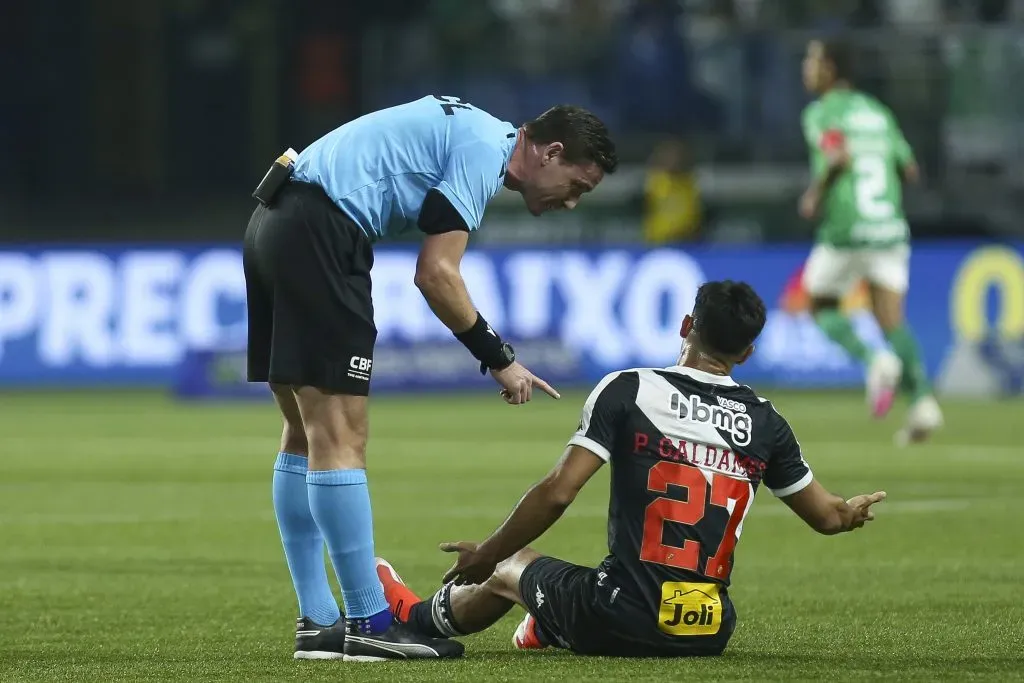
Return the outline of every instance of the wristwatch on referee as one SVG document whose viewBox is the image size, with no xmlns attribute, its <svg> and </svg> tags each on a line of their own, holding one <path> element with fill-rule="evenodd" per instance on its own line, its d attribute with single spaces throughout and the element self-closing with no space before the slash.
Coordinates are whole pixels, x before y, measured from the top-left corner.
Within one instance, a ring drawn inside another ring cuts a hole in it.
<svg viewBox="0 0 1024 683">
<path fill-rule="evenodd" d="M 503 370 L 511 365 L 515 362 L 515 352 L 512 346 L 506 342 L 502 342 L 500 349 L 501 362 L 489 366 L 487 362 L 481 362 L 480 370 L 482 374 L 486 374 L 488 370 L 494 370 L 498 371 Z"/>
<path fill-rule="evenodd" d="M 509 343 L 504 341 L 478 312 L 476 321 L 472 327 L 462 333 L 455 333 L 455 337 L 464 344 L 467 348 L 480 363 L 481 374 L 486 374 L 488 370 L 501 371 L 513 364 L 516 358 L 514 349 Z"/>
<path fill-rule="evenodd" d="M 499 366 L 490 368 L 496 370 L 502 370 L 508 367 L 514 363 L 516 358 L 514 348 L 507 342 L 502 342 L 500 349 L 501 351 L 502 362 Z"/>
</svg>

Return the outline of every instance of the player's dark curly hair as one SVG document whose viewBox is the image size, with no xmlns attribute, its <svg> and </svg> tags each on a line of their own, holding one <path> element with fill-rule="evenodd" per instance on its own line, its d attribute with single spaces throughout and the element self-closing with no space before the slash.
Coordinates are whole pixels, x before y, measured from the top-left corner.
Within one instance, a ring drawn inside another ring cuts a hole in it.
<svg viewBox="0 0 1024 683">
<path fill-rule="evenodd" d="M 846 39 L 838 37 L 820 40 L 825 59 L 832 63 L 836 80 L 852 81 L 854 77 L 855 65 L 855 56 L 853 47 Z"/>
<path fill-rule="evenodd" d="M 596 115 L 585 109 L 571 105 L 558 105 L 546 111 L 535 119 L 524 124 L 527 138 L 542 145 L 560 141 L 564 146 L 564 158 L 570 163 L 594 162 L 606 173 L 612 173 L 617 169 L 618 162 L 615 146 L 610 137 L 607 127 Z"/>
<path fill-rule="evenodd" d="M 705 282 L 698 290 L 692 315 L 694 329 L 708 352 L 735 356 L 743 353 L 761 333 L 766 321 L 766 308 L 764 302 L 749 284 L 730 280 Z"/>
</svg>

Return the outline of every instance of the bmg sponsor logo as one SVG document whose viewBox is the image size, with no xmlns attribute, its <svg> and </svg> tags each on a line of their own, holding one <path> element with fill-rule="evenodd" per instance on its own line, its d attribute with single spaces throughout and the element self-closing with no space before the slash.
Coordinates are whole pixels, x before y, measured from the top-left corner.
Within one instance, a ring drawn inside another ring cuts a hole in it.
<svg viewBox="0 0 1024 683">
<path fill-rule="evenodd" d="M 679 419 L 710 425 L 731 435 L 735 446 L 745 446 L 750 444 L 752 437 L 752 420 L 746 413 L 746 406 L 727 399 L 719 399 L 720 405 L 710 405 L 703 402 L 699 395 L 684 396 L 678 393 L 673 393 L 670 398 L 670 407 L 677 415 Z"/>
</svg>

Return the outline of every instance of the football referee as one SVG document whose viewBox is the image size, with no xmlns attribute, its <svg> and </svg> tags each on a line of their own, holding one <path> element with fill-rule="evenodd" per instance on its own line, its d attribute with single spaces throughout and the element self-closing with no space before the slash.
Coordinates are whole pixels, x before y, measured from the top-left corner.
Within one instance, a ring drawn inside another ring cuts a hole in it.
<svg viewBox="0 0 1024 683">
<path fill-rule="evenodd" d="M 517 362 L 513 349 L 473 306 L 459 270 L 470 232 L 479 228 L 486 204 L 503 186 L 519 192 L 533 216 L 555 209 L 571 209 L 617 165 L 616 152 L 605 125 L 590 112 L 573 106 L 557 106 L 518 128 L 454 97 L 430 96 L 369 114 L 329 132 L 292 159 L 282 157 L 254 193 L 259 202 L 245 232 L 243 256 L 248 310 L 248 380 L 269 383 L 285 423 L 273 479 L 273 501 L 283 546 L 299 604 L 294 658 L 370 661 L 461 656 L 463 647 L 457 642 L 424 636 L 394 620 L 375 571 L 371 508 L 366 475 L 367 405 L 376 335 L 371 296 L 373 245 L 380 239 L 412 229 L 424 232 L 414 280 L 435 314 L 496 381 L 507 404 L 529 402 L 535 387 L 558 399 L 558 392 Z M 330 589 L 323 559 L 324 541 L 342 589 L 344 616 Z"/>
</svg>

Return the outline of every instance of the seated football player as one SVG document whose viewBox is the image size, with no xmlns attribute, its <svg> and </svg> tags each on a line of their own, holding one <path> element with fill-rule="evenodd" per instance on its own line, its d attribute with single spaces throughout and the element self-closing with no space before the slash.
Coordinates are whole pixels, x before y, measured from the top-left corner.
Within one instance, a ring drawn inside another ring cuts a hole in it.
<svg viewBox="0 0 1024 683">
<path fill-rule="evenodd" d="M 845 500 L 830 493 L 815 480 L 789 424 L 769 402 L 729 377 L 734 365 L 746 361 L 765 322 L 765 304 L 746 283 L 708 282 L 699 289 L 692 315 L 682 321 L 683 346 L 677 365 L 663 369 L 645 368 L 610 373 L 598 384 L 584 404 L 579 425 L 560 460 L 544 478 L 526 492 L 504 523 L 484 542 L 443 543 L 441 549 L 459 556 L 444 578 L 444 586 L 425 601 L 416 596 L 387 561 L 378 558 L 377 570 L 390 606 L 396 617 L 427 636 L 451 638 L 487 629 L 517 604 L 528 611 L 512 638 L 517 649 L 534 649 L 554 646 L 585 655 L 628 656 L 689 656 L 722 654 L 736 625 L 736 614 L 728 593 L 733 552 L 756 490 L 762 483 L 820 534 L 853 531 L 873 519 L 872 505 L 886 498 L 882 491 Z M 535 552 L 526 546 L 555 524 L 593 474 L 605 463 L 612 464 L 608 528 L 609 556 L 596 568 L 580 566 Z"/>
</svg>

